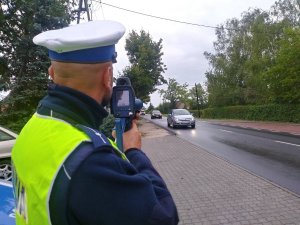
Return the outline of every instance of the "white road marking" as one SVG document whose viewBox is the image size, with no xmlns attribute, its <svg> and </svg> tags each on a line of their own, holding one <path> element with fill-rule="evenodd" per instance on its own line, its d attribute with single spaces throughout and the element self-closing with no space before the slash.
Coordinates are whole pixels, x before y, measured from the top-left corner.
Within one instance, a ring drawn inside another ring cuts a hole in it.
<svg viewBox="0 0 300 225">
<path fill-rule="evenodd" d="M 295 146 L 300 147 L 300 145 L 286 142 L 279 141 L 275 141 L 275 142 L 284 144 L 291 145 Z"/>
<path fill-rule="evenodd" d="M 220 129 L 218 130 L 225 132 L 232 133 L 234 132 L 222 129 Z"/>
</svg>

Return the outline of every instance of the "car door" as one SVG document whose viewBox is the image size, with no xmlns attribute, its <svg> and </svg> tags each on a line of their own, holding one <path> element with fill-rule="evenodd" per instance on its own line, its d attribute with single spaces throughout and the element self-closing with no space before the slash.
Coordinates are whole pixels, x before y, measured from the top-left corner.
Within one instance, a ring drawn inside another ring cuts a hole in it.
<svg viewBox="0 0 300 225">
<path fill-rule="evenodd" d="M 11 153 L 12 146 L 14 145 L 15 141 L 15 137 L 14 137 L 6 132 L 2 130 L 0 130 L 0 158 L 10 157 Z"/>
<path fill-rule="evenodd" d="M 0 224 L 3 225 L 15 225 L 15 211 L 14 213 L 15 207 L 15 203 L 13 194 L 13 190 L 11 182 L 4 181 L 0 180 Z"/>
</svg>

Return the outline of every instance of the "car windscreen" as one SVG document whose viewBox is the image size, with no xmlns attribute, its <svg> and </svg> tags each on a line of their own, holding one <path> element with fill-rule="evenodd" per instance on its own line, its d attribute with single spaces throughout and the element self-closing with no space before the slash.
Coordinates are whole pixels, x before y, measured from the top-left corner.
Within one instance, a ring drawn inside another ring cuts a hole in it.
<svg viewBox="0 0 300 225">
<path fill-rule="evenodd" d="M 174 115 L 190 115 L 190 113 L 186 110 L 175 110 L 173 111 Z"/>
<path fill-rule="evenodd" d="M 1 130 L 0 131 L 0 141 L 5 141 L 14 139 L 15 138 L 10 135 L 6 133 Z"/>
<path fill-rule="evenodd" d="M 156 110 L 153 110 L 153 113 L 160 114 L 160 111 Z"/>
</svg>

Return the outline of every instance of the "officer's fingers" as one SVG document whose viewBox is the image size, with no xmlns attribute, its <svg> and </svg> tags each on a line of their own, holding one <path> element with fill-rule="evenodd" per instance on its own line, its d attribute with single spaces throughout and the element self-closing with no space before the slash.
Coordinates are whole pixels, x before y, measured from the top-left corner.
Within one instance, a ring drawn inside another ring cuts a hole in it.
<svg viewBox="0 0 300 225">
<path fill-rule="evenodd" d="M 135 135 L 140 136 L 140 133 L 137 126 L 136 121 L 137 120 L 132 120 L 132 124 L 131 129 L 124 133 L 124 134 L 131 136 L 131 135 L 135 136 L 137 136 Z"/>
<path fill-rule="evenodd" d="M 123 138 L 123 143 L 124 151 L 128 150 L 129 149 L 134 148 L 141 149 L 141 134 L 138 129 L 136 124 L 133 120 L 131 129 L 124 133 Z"/>
<path fill-rule="evenodd" d="M 125 132 L 130 132 L 131 133 L 136 131 L 137 129 L 138 131 L 136 123 L 132 121 L 131 124 L 131 128 Z"/>
<path fill-rule="evenodd" d="M 141 116 L 140 115 L 140 111 L 139 111 L 135 113 L 134 119 L 139 120 Z"/>
<path fill-rule="evenodd" d="M 134 129 L 138 130 L 137 123 L 138 125 L 138 120 L 134 119 L 132 121 L 132 127 L 134 127 Z"/>
<path fill-rule="evenodd" d="M 112 132 L 112 136 L 115 140 L 116 136 L 116 131 L 114 129 Z"/>
</svg>

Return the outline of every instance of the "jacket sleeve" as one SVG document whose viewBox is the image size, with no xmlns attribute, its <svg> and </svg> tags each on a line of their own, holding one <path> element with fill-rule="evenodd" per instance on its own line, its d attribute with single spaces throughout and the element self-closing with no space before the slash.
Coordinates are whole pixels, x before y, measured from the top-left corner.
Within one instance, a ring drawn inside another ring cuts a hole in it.
<svg viewBox="0 0 300 225">
<path fill-rule="evenodd" d="M 141 151 L 136 149 L 132 149 L 126 154 L 130 162 L 124 161 L 112 152 L 112 149 L 102 149 L 101 151 L 97 151 L 90 155 L 81 165 L 73 175 L 69 195 L 69 220 L 71 224 L 86 224 L 93 225 L 95 224 L 114 225 L 176 225 L 179 221 L 176 207 L 169 191 L 165 183 L 153 166 L 147 156 Z"/>
</svg>

